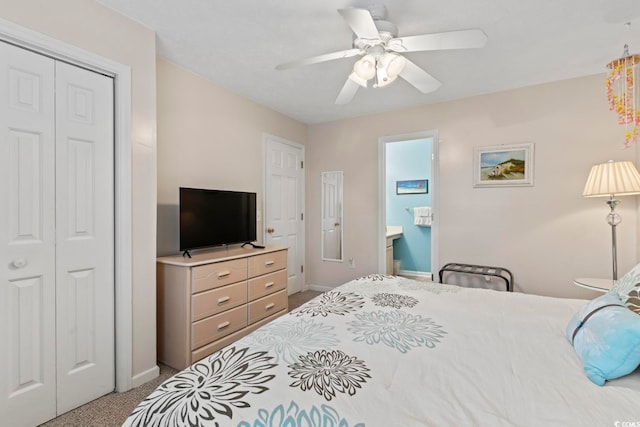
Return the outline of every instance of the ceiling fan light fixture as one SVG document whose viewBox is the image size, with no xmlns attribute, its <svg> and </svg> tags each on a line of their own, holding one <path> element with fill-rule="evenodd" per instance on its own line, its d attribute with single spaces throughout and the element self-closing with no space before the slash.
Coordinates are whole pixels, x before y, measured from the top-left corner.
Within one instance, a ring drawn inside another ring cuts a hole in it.
<svg viewBox="0 0 640 427">
<path fill-rule="evenodd" d="M 404 68 L 406 61 L 404 57 L 400 55 L 395 53 L 387 52 L 382 56 L 381 61 L 385 68 L 388 76 L 395 78 L 401 73 Z"/>
<path fill-rule="evenodd" d="M 353 72 L 361 79 L 366 81 L 372 79 L 376 74 L 376 62 L 375 58 L 371 55 L 365 55 L 359 60 L 354 64 Z"/>
<path fill-rule="evenodd" d="M 374 84 L 374 88 L 379 88 L 384 87 L 390 84 L 394 81 L 395 81 L 397 77 L 392 77 L 394 78 L 388 78 L 385 80 L 380 80 L 376 79 L 376 83 Z"/>
<path fill-rule="evenodd" d="M 406 61 L 404 57 L 395 53 L 387 52 L 378 58 L 376 65 L 376 81 L 374 87 L 383 87 L 392 83 L 403 70 Z"/>
<path fill-rule="evenodd" d="M 380 67 L 377 72 L 376 79 L 374 86 L 375 88 L 384 87 L 390 84 L 394 81 L 396 80 L 397 76 L 389 76 L 384 68 Z"/>
<path fill-rule="evenodd" d="M 422 34 L 397 38 L 398 28 L 391 22 L 386 20 L 386 8 L 382 5 L 375 5 L 368 8 L 348 7 L 337 10 L 353 32 L 351 49 L 324 54 L 285 63 L 278 65 L 276 69 L 281 70 L 323 62 L 361 56 L 353 65 L 353 70 L 345 82 L 336 100 L 336 104 L 343 105 L 351 101 L 359 86 L 368 87 L 371 80 L 373 87 L 383 87 L 392 83 L 398 76 L 424 94 L 437 90 L 441 83 L 435 78 L 410 60 L 401 55 L 407 52 L 414 52 L 453 49 L 483 48 L 487 40 L 486 34 L 481 29 L 474 29 Z"/>
</svg>

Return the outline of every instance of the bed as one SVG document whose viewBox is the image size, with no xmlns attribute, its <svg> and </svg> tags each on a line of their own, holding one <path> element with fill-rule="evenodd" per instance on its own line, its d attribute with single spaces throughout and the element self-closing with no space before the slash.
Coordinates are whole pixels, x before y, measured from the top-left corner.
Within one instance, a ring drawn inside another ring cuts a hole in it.
<svg viewBox="0 0 640 427">
<path fill-rule="evenodd" d="M 376 274 L 356 279 L 321 295 L 240 340 L 185 369 L 163 383 L 133 411 L 123 426 L 332 426 L 339 427 L 372 426 L 592 426 L 640 425 L 640 371 L 636 371 L 598 387 L 587 378 L 580 359 L 566 335 L 567 324 L 587 305 L 585 300 L 556 298 L 413 281 L 403 278 Z"/>
</svg>

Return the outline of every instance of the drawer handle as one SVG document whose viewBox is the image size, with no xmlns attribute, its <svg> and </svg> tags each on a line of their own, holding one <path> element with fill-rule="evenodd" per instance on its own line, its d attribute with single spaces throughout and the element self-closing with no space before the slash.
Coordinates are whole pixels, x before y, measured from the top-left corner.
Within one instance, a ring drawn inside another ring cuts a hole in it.
<svg viewBox="0 0 640 427">
<path fill-rule="evenodd" d="M 217 300 L 218 304 L 221 304 L 226 302 L 230 300 L 230 297 L 228 296 L 224 296 L 226 297 L 222 297 Z"/>
<path fill-rule="evenodd" d="M 217 277 L 219 278 L 223 278 L 228 276 L 232 273 L 229 271 L 221 271 L 223 272 L 218 272 Z"/>
<path fill-rule="evenodd" d="M 272 260 L 268 261 L 267 261 L 264 263 L 266 264 L 264 265 L 268 267 L 273 265 L 276 263 Z"/>
<path fill-rule="evenodd" d="M 265 284 L 265 289 L 267 289 L 274 286 L 275 283 L 273 282 L 268 282 L 266 283 Z"/>
<path fill-rule="evenodd" d="M 220 330 L 225 328 L 229 326 L 230 324 L 230 322 L 228 321 L 225 322 L 220 324 L 218 324 L 217 329 Z"/>
<path fill-rule="evenodd" d="M 265 306 L 265 310 L 267 311 L 271 309 L 275 306 L 275 303 L 271 303 Z"/>
</svg>

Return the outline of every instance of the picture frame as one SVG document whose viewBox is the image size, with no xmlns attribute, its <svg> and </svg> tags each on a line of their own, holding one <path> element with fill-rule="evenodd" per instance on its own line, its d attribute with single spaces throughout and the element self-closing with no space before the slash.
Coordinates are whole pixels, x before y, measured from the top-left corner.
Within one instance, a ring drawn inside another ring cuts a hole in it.
<svg viewBox="0 0 640 427">
<path fill-rule="evenodd" d="M 428 179 L 421 179 L 419 180 L 410 180 L 396 181 L 396 195 L 421 194 L 428 194 Z"/>
<path fill-rule="evenodd" d="M 474 148 L 473 175 L 473 186 L 477 188 L 484 187 L 500 187 L 533 186 L 534 182 L 534 142 L 525 142 L 523 143 L 509 144 Z"/>
</svg>

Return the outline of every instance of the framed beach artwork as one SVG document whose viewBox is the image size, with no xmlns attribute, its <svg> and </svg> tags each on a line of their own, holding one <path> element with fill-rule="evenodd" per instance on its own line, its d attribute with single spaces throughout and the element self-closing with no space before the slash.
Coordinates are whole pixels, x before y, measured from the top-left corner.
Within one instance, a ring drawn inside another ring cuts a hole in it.
<svg viewBox="0 0 640 427">
<path fill-rule="evenodd" d="M 420 180 L 416 180 L 396 181 L 396 194 L 400 195 L 405 194 L 428 194 L 428 179 L 422 179 Z"/>
<path fill-rule="evenodd" d="M 531 142 L 514 144 L 484 147 L 478 147 L 474 148 L 474 187 L 493 187 L 516 186 L 533 186 L 534 166 L 534 144 Z"/>
</svg>

